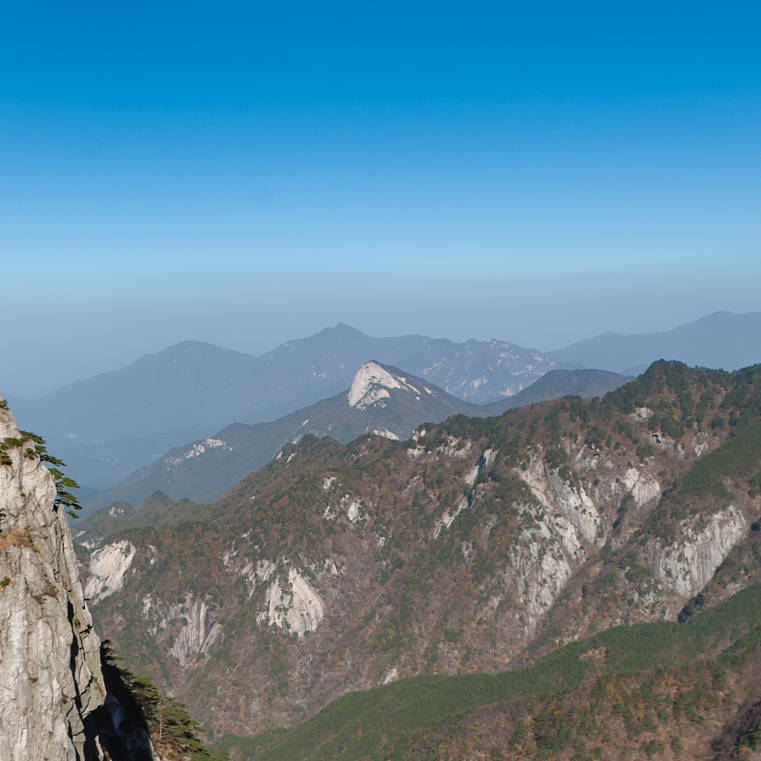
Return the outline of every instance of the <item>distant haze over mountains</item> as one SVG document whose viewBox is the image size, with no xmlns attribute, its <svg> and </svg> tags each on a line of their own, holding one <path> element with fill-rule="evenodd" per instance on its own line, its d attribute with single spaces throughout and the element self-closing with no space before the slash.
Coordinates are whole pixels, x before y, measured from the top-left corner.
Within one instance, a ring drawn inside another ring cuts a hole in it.
<svg viewBox="0 0 761 761">
<path fill-rule="evenodd" d="M 44 435 L 52 449 L 68 463 L 72 476 L 85 485 L 108 489 L 129 474 L 155 460 L 169 449 L 209 435 L 232 423 L 250 424 L 274 420 L 347 389 L 361 365 L 371 359 L 403 369 L 439 386 L 452 395 L 472 403 L 509 396 L 526 387 L 558 363 L 548 355 L 500 341 L 456 343 L 419 336 L 375 339 L 341 323 L 308 338 L 286 342 L 261 358 L 190 340 L 140 359 L 125 368 L 73 383 L 37 400 L 10 399 L 21 427 Z"/>
<path fill-rule="evenodd" d="M 305 339 L 288 341 L 260 358 L 191 340 L 145 356 L 122 369 L 70 384 L 40 399 L 28 401 L 9 398 L 22 428 L 38 432 L 47 439 L 51 450 L 68 462 L 71 477 L 92 488 L 109 489 L 127 476 L 156 460 L 171 448 L 207 437 L 233 423 L 257 424 L 272 421 L 346 390 L 360 366 L 371 359 L 416 375 L 462 401 L 479 404 L 497 401 L 493 415 L 513 405 L 507 401 L 551 370 L 592 368 L 635 376 L 658 358 L 677 359 L 692 365 L 732 369 L 761 361 L 761 312 L 742 315 L 720 312 L 663 333 L 626 336 L 608 333 L 547 354 L 498 340 L 457 343 L 415 335 L 376 339 L 341 323 Z M 559 388 L 565 393 L 589 394 L 591 390 L 571 391 L 563 384 L 578 382 L 567 376 Z M 557 394 L 558 388 L 531 391 L 543 399 Z M 609 390 L 604 382 L 599 393 Z"/>
<path fill-rule="evenodd" d="M 93 506 L 105 505 L 118 500 L 138 505 L 158 489 L 174 499 L 190 498 L 198 502 L 214 501 L 249 473 L 263 467 L 288 443 L 298 443 L 306 434 L 322 438 L 328 436 L 345 444 L 368 432 L 395 440 L 408 438 L 422 422 L 440 422 L 457 413 L 473 416 L 484 415 L 483 408 L 457 399 L 432 384 L 388 366 L 370 361 L 361 367 L 348 390 L 272 422 L 249 425 L 236 423 L 208 437 L 171 450 L 156 462 L 133 474 L 94 502 Z"/>
<path fill-rule="evenodd" d="M 634 379 L 630 376 L 606 371 L 590 369 L 578 370 L 561 370 L 549 371 L 529 387 L 506 399 L 496 401 L 480 407 L 482 411 L 492 415 L 502 414 L 506 410 L 524 406 L 565 396 L 579 396 L 583 398 L 601 397 Z"/>
<path fill-rule="evenodd" d="M 422 423 L 438 423 L 458 413 L 474 417 L 487 417 L 501 414 L 507 409 L 570 394 L 584 397 L 601 396 L 627 382 L 629 377 L 596 370 L 551 371 L 526 389 L 507 399 L 485 405 L 473 405 L 453 397 L 432 384 L 391 367 L 369 361 L 358 370 L 349 390 L 272 422 L 251 425 L 234 424 L 209 437 L 172 449 L 154 463 L 132 474 L 110 491 L 81 499 L 87 512 L 118 501 L 138 505 L 157 490 L 176 500 L 187 498 L 199 502 L 210 502 L 220 497 L 248 474 L 265 466 L 286 444 L 299 442 L 306 434 L 321 438 L 328 436 L 345 445 L 367 432 L 391 439 L 407 439 Z"/>
<path fill-rule="evenodd" d="M 721 311 L 668 331 L 641 335 L 621 335 L 609 332 L 550 353 L 564 365 L 609 370 L 614 372 L 637 375 L 658 359 L 678 360 L 692 366 L 699 366 L 730 371 L 761 362 L 761 311 L 742 315 Z"/>
</svg>

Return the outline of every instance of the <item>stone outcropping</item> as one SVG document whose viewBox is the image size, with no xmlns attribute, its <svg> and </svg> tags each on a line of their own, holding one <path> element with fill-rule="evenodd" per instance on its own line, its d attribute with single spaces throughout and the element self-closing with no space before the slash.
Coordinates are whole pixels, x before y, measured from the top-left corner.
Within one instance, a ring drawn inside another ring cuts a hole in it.
<svg viewBox="0 0 761 761">
<path fill-rule="evenodd" d="M 268 610 L 257 615 L 257 622 L 262 624 L 265 620 L 270 624 L 297 634 L 301 638 L 308 632 L 314 632 L 325 615 L 325 604 L 319 593 L 297 569 L 291 568 L 288 575 L 287 586 L 281 587 L 280 580 L 276 578 L 267 590 L 265 601 Z"/>
<path fill-rule="evenodd" d="M 135 555 L 135 547 L 127 539 L 107 545 L 91 555 L 89 567 L 90 575 L 87 580 L 85 588 L 85 595 L 93 604 L 107 597 L 123 587 L 125 576 Z"/>
<path fill-rule="evenodd" d="M 55 509 L 56 487 L 54 478 L 35 453 L 33 440 L 24 441 L 9 410 L 0 408 L 0 440 L 4 441 L 6 458 L 0 468 L 0 732 L 0 760 L 5 761 L 75 761 L 86 757 L 87 738 L 84 723 L 88 715 L 105 702 L 106 693 L 100 666 L 100 642 L 85 603 L 70 533 L 62 508 Z"/>
<path fill-rule="evenodd" d="M 197 656 L 202 658 L 208 655 L 221 636 L 222 628 L 219 623 L 212 620 L 207 606 L 204 602 L 192 600 L 188 597 L 182 610 L 183 617 L 187 622 L 181 630 L 170 651 L 183 667 L 188 666 Z"/>
<path fill-rule="evenodd" d="M 115 697 L 107 692 L 101 667 L 101 644 L 86 603 L 64 508 L 56 505 L 57 488 L 53 475 L 42 463 L 31 438 L 19 430 L 6 404 L 0 398 L 0 589 L 0 761 L 103 761 L 107 758 L 117 761 L 147 761 L 155 756 L 147 732 L 129 722 L 120 729 L 124 713 Z"/>
<path fill-rule="evenodd" d="M 706 585 L 733 548 L 747 532 L 748 523 L 743 514 L 736 505 L 731 505 L 711 516 L 702 530 L 685 529 L 683 537 L 672 545 L 664 547 L 656 543 L 649 553 L 651 564 L 665 583 L 676 593 L 685 598 L 690 598 L 699 593 Z"/>
</svg>

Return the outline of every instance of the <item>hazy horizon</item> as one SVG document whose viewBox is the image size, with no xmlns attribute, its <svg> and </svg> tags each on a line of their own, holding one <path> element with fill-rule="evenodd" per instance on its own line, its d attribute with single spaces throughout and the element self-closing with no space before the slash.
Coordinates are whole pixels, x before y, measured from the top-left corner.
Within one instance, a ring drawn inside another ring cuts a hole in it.
<svg viewBox="0 0 761 761">
<path fill-rule="evenodd" d="M 188 339 L 258 355 L 342 321 L 374 337 L 418 333 L 458 341 L 496 338 L 546 352 L 608 331 L 637 334 L 667 330 L 720 310 L 743 313 L 761 310 L 760 218 L 761 182 L 761 77 L 755 32 L 760 12 L 747 6 L 566 4 L 549 2 L 527 6 L 424 4 L 360 8 L 346 5 L 269 7 L 231 3 L 211 9 L 191 4 L 67 7 L 18 5 L 7 10 L 0 49 L 0 253 L 5 329 L 0 332 L 0 389 L 29 398 Z"/>
<path fill-rule="evenodd" d="M 181 343 L 198 341 L 198 339 L 186 338 L 150 351 L 146 351 L 134 356 L 121 360 L 115 360 L 112 366 L 103 364 L 99 368 L 96 364 L 90 365 L 73 363 L 60 370 L 60 376 L 32 377 L 30 368 L 24 373 L 20 373 L 17 378 L 29 378 L 27 389 L 37 389 L 36 393 L 17 393 L 11 388 L 0 386 L 0 392 L 5 396 L 29 400 L 41 397 L 65 385 L 111 371 L 122 369 L 144 356 L 159 353 Z M 244 350 L 234 346 L 226 346 L 208 341 L 199 341 L 225 349 L 258 356 L 265 355 L 288 341 L 308 338 L 325 331 L 335 329 L 341 324 L 356 330 L 356 326 L 340 322 L 334 325 L 327 326 L 308 335 L 290 337 L 257 353 Z M 489 341 L 496 340 L 517 343 L 496 336 L 476 339 L 472 336 L 455 342 L 462 343 L 471 340 Z M 371 334 L 359 331 L 374 338 L 390 338 L 405 335 L 412 335 L 412 333 L 384 334 Z M 557 345 L 551 349 L 539 349 L 539 351 L 550 353 L 566 347 Z M 673 325 L 650 333 L 666 332 L 680 325 Z M 581 339 L 593 338 L 614 331 L 604 331 Z M 431 335 L 425 337 L 435 339 L 451 339 L 447 336 Z M 98 367 L 93 372 L 87 372 L 88 367 Z M 536 349 L 537 347 L 523 346 L 523 348 Z M 58 382 L 54 381 L 52 377 L 59 377 Z M 643 335 L 641 334 L 616 334 L 620 335 Z M 700 319 L 711 315 L 701 315 Z M 23 380 L 19 385 L 23 387 Z M 11 372 L 10 377 L 14 377 Z"/>
</svg>

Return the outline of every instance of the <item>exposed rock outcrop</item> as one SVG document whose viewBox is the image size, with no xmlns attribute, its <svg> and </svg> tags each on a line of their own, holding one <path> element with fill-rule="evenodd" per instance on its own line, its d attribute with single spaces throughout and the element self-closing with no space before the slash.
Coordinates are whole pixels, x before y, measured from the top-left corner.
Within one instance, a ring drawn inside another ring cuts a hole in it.
<svg viewBox="0 0 761 761">
<path fill-rule="evenodd" d="M 80 580 L 71 534 L 62 506 L 57 504 L 57 485 L 52 473 L 42 464 L 35 439 L 19 430 L 10 412 L 0 397 L 0 638 L 0 761 L 151 761 L 156 758 L 142 711 L 114 663 L 103 665 L 101 642 L 95 630 Z M 125 552 L 111 553 L 111 562 L 102 562 L 104 574 L 95 577 L 96 593 L 102 599 L 122 583 L 129 548 L 120 547 Z"/>
<path fill-rule="evenodd" d="M 207 656 L 222 634 L 222 628 L 219 622 L 214 621 L 210 615 L 208 606 L 204 602 L 194 601 L 188 598 L 182 611 L 182 618 L 186 621 L 170 651 L 183 667 L 188 665 L 198 658 Z"/>
<path fill-rule="evenodd" d="M 128 540 L 122 540 L 108 545 L 93 553 L 90 559 L 89 567 L 90 575 L 87 580 L 85 588 L 85 596 L 94 603 L 99 601 L 119 590 L 123 586 L 125 576 L 130 567 L 135 554 L 135 547 Z"/>
<path fill-rule="evenodd" d="M 281 588 L 279 579 L 275 579 L 267 591 L 265 601 L 267 605 L 267 612 L 260 613 L 257 619 L 260 623 L 266 620 L 270 624 L 297 634 L 299 637 L 303 637 L 305 633 L 315 631 L 325 615 L 325 605 L 320 595 L 297 569 L 289 570 L 288 583 L 289 588 Z"/>
<path fill-rule="evenodd" d="M 516 474 L 528 485 L 539 504 L 547 510 L 565 515 L 587 544 L 599 543 L 598 533 L 601 526 L 601 517 L 593 501 L 582 487 L 576 488 L 561 477 L 558 472 L 551 469 L 541 459 L 533 458 L 526 470 L 517 470 Z"/>
<path fill-rule="evenodd" d="M 71 537 L 63 510 L 55 508 L 56 488 L 54 478 L 36 454 L 34 442 L 21 435 L 8 408 L 0 408 L 0 440 L 6 443 L 4 463 L 0 465 L 0 738 L 1 761 L 73 761 L 100 757 L 97 738 L 89 737 L 85 727 L 88 716 L 105 702 L 106 690 L 101 671 L 100 644 L 84 599 Z"/>
<path fill-rule="evenodd" d="M 685 529 L 684 536 L 677 542 L 665 547 L 657 544 L 649 551 L 651 564 L 666 584 L 676 593 L 686 598 L 692 597 L 700 592 L 706 585 L 733 548 L 747 532 L 748 523 L 736 505 L 730 505 L 712 516 L 701 530 Z"/>
</svg>

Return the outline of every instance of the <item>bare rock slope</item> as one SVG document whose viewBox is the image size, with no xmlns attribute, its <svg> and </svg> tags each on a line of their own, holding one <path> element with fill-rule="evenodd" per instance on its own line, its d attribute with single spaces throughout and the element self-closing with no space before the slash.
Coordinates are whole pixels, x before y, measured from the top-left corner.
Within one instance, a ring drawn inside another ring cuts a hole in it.
<svg viewBox="0 0 761 761">
<path fill-rule="evenodd" d="M 41 464 L 34 441 L 20 433 L 8 408 L 0 401 L 0 438 L 3 448 L 0 470 L 0 692 L 0 760 L 5 761 L 73 761 L 88 757 L 97 758 L 96 740 L 88 741 L 85 725 L 88 715 L 105 702 L 106 692 L 100 665 L 100 644 L 84 599 L 69 529 L 62 510 L 55 509 L 56 484 L 49 470 Z"/>
</svg>

